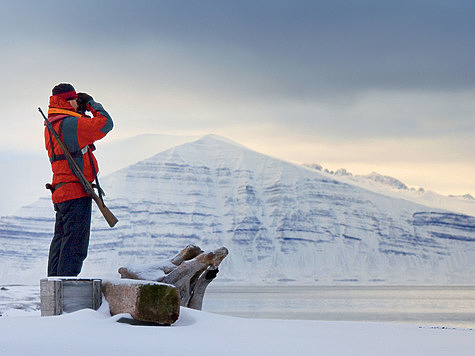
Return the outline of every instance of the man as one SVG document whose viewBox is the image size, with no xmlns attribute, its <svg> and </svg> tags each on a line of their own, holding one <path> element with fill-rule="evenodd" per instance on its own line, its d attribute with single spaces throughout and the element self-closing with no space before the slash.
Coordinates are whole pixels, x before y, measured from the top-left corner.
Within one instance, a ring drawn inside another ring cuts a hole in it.
<svg viewBox="0 0 475 356">
<path fill-rule="evenodd" d="M 45 138 L 45 145 L 51 162 L 53 174 L 52 189 L 52 199 L 56 213 L 56 219 L 54 235 L 50 247 L 48 265 L 48 276 L 76 276 L 80 273 L 83 262 L 87 255 L 90 231 L 92 201 L 77 178 L 72 172 L 64 155 L 54 137 L 46 127 L 44 132 Z M 83 93 L 77 93 L 71 84 L 62 83 L 54 87 L 50 99 L 48 114 L 48 119 L 60 137 L 89 182 L 93 181 L 98 171 L 98 164 L 92 152 L 95 148 L 93 142 L 103 138 L 113 127 L 113 121 L 102 105 L 94 101 L 90 95 Z M 92 112 L 92 118 L 85 115 L 85 111 Z"/>
</svg>

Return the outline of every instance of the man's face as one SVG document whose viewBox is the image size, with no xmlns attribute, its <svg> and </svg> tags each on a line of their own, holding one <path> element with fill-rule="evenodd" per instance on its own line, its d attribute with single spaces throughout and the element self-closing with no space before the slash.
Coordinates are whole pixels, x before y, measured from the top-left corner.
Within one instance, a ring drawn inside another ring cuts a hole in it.
<svg viewBox="0 0 475 356">
<path fill-rule="evenodd" d="M 74 109 L 75 110 L 77 110 L 78 106 L 77 101 L 76 99 L 71 99 L 73 100 L 68 100 L 68 101 Z"/>
</svg>

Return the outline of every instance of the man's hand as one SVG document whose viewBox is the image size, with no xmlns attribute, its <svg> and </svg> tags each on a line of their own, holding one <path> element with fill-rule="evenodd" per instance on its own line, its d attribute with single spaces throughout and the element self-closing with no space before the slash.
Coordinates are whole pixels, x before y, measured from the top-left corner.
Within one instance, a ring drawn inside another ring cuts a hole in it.
<svg viewBox="0 0 475 356">
<path fill-rule="evenodd" d="M 77 111 L 80 113 L 85 113 L 85 112 L 87 109 L 87 105 L 90 100 L 93 100 L 92 96 L 89 95 L 85 93 L 78 93 L 77 96 L 78 96 L 77 100 L 78 106 Z"/>
</svg>

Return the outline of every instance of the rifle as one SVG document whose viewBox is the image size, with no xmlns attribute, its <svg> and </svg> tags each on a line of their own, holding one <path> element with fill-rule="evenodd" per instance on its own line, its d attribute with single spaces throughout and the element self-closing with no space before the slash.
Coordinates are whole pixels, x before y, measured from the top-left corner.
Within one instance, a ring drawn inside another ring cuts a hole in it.
<svg viewBox="0 0 475 356">
<path fill-rule="evenodd" d="M 113 214 L 105 205 L 101 198 L 96 194 L 92 185 L 86 178 L 84 174 L 75 161 L 55 130 L 44 114 L 40 107 L 38 109 L 44 119 L 46 125 L 49 131 L 53 134 L 67 161 L 68 162 L 73 174 L 76 176 L 88 195 L 94 200 L 105 219 L 110 227 L 114 227 L 118 220 Z"/>
</svg>

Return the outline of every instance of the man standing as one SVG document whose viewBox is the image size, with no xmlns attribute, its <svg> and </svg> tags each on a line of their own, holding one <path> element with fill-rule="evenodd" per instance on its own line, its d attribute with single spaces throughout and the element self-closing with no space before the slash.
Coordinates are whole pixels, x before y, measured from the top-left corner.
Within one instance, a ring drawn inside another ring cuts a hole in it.
<svg viewBox="0 0 475 356">
<path fill-rule="evenodd" d="M 52 189 L 52 198 L 56 215 L 55 231 L 50 247 L 48 265 L 48 276 L 77 276 L 80 272 L 88 251 L 91 219 L 92 200 L 71 170 L 65 157 L 54 137 L 46 126 L 44 134 L 45 138 L 45 145 L 51 162 L 53 174 Z M 113 127 L 113 120 L 100 103 L 95 102 L 90 95 L 83 93 L 77 93 L 71 84 L 62 83 L 54 87 L 50 99 L 48 114 L 48 120 L 58 134 L 89 182 L 93 181 L 98 171 L 98 164 L 92 152 L 95 148 L 93 142 L 103 138 Z M 86 116 L 85 111 L 92 112 L 92 117 Z"/>
</svg>

